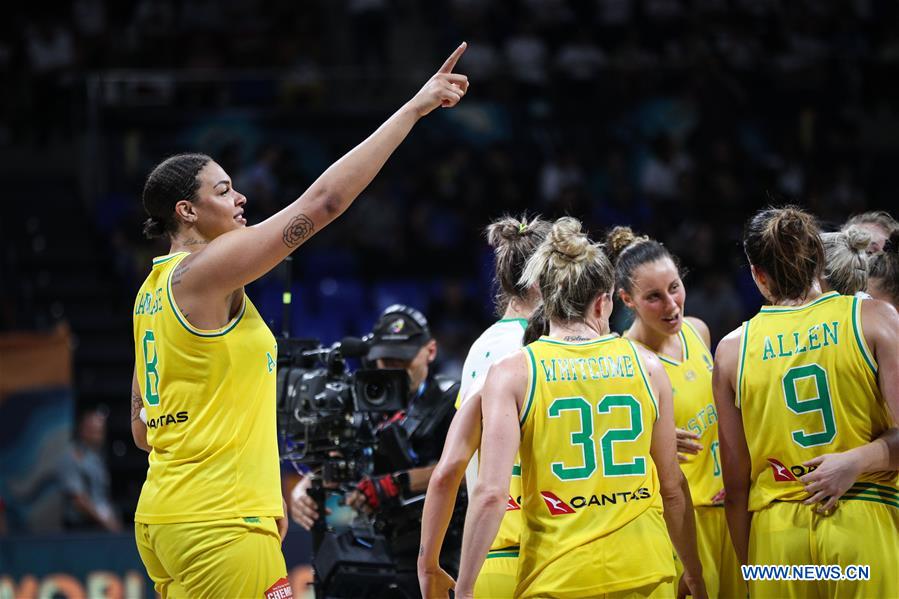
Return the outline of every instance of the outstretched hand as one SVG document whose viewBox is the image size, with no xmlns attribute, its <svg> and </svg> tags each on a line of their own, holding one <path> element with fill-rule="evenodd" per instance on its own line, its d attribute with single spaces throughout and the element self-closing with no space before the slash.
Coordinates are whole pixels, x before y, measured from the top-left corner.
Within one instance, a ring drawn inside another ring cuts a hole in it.
<svg viewBox="0 0 899 599">
<path fill-rule="evenodd" d="M 452 72 L 460 58 L 467 48 L 467 43 L 463 42 L 447 59 L 441 67 L 426 83 L 410 102 L 419 117 L 426 115 L 438 107 L 453 107 L 460 101 L 467 91 L 469 85 L 467 76 Z"/>
</svg>

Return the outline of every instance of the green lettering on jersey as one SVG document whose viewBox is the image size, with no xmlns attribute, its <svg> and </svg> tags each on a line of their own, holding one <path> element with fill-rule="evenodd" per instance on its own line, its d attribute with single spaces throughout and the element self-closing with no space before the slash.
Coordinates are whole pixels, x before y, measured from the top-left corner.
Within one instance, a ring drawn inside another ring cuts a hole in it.
<svg viewBox="0 0 899 599">
<path fill-rule="evenodd" d="M 815 350 L 819 349 L 822 347 L 819 334 L 816 330 L 820 328 L 820 325 L 815 325 L 809 329 L 808 337 L 809 339 L 809 350 Z"/>
<path fill-rule="evenodd" d="M 779 350 L 778 357 L 788 357 L 793 355 L 793 351 L 784 352 L 783 342 L 784 334 L 777 334 Z"/>
<path fill-rule="evenodd" d="M 763 361 L 777 357 L 776 356 L 771 341 L 770 337 L 766 336 L 764 340 Z"/>
<path fill-rule="evenodd" d="M 546 383 L 547 382 L 557 381 L 556 377 L 555 360 L 551 359 L 549 364 L 547 364 L 546 360 L 542 359 L 540 361 L 543 369 Z"/>
<path fill-rule="evenodd" d="M 826 323 L 822 323 L 822 325 L 824 336 L 824 346 L 826 347 L 830 345 L 831 343 L 835 345 L 838 344 L 838 321 L 832 321 L 833 330 L 831 330 L 830 326 Z"/>
</svg>

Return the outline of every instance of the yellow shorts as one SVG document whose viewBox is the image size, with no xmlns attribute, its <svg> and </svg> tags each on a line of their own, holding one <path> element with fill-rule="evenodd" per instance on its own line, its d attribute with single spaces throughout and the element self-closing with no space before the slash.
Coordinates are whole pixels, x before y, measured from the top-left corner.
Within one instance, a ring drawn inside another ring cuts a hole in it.
<svg viewBox="0 0 899 599">
<path fill-rule="evenodd" d="M 698 553 L 703 567 L 703 578 L 710 598 L 719 597 L 723 599 L 745 599 L 747 595 L 747 588 L 743 580 L 734 548 L 730 538 L 723 507 L 713 506 L 695 507 L 695 515 Z M 675 554 L 676 577 L 675 584 L 679 581 L 683 573 L 683 565 Z"/>
<path fill-rule="evenodd" d="M 670 599 L 676 596 L 676 589 L 673 582 L 659 582 L 649 584 L 639 588 L 605 594 L 598 596 L 602 599 Z"/>
<path fill-rule="evenodd" d="M 870 580 L 834 580 L 804 581 L 789 580 L 748 581 L 751 597 L 826 598 L 899 597 L 899 501 L 894 508 L 892 502 L 870 499 L 842 499 L 832 515 L 819 515 L 812 507 L 796 502 L 776 502 L 753 514 L 750 531 L 749 562 L 756 565 L 838 565 L 844 569 L 851 565 L 870 565 Z"/>
<path fill-rule="evenodd" d="M 292 597 L 276 524 L 273 517 L 237 518 L 216 521 L 162 524 L 135 523 L 135 535 L 139 553 L 158 594 L 164 599 L 185 597 L 218 599 L 235 598 L 281 599 Z"/>
<path fill-rule="evenodd" d="M 517 547 L 490 551 L 479 574 L 474 587 L 474 599 L 512 599 L 515 591 L 519 551 Z"/>
</svg>

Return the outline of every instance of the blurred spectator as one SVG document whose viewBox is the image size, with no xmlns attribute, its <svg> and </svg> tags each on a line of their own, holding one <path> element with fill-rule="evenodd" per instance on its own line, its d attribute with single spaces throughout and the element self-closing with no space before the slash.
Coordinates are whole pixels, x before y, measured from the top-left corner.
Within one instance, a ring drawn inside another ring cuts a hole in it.
<svg viewBox="0 0 899 599">
<path fill-rule="evenodd" d="M 76 438 L 62 457 L 58 466 L 59 478 L 67 499 L 64 511 L 64 528 L 71 530 L 106 530 L 112 532 L 122 531 L 121 523 L 110 496 L 110 479 L 103 454 L 106 438 L 106 415 L 98 410 L 90 410 L 83 413 L 78 423 Z"/>
</svg>

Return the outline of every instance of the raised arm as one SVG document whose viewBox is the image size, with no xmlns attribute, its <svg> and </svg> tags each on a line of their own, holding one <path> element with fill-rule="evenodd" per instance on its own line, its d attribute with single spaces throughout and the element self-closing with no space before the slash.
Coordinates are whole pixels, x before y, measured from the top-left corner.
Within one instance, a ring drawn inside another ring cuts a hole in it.
<svg viewBox="0 0 899 599">
<path fill-rule="evenodd" d="M 431 476 L 426 492 L 422 518 L 421 541 L 418 563 L 418 574 L 422 595 L 426 599 L 433 597 L 447 598 L 447 590 L 452 587 L 452 580 L 439 564 L 439 555 L 452 515 L 458 490 L 467 466 L 478 446 L 481 436 L 481 401 L 479 393 L 462 404 L 452 420 L 441 456 Z"/>
<path fill-rule="evenodd" d="M 671 540 L 684 567 L 683 580 L 678 583 L 678 596 L 684 596 L 688 589 L 694 598 L 708 597 L 702 576 L 702 567 L 697 548 L 695 522 L 691 497 L 688 483 L 680 468 L 676 455 L 676 438 L 674 422 L 671 384 L 661 364 L 655 355 L 640 348 L 640 356 L 646 367 L 650 382 L 657 399 L 659 413 L 658 419 L 653 428 L 650 452 L 658 472 L 663 503 L 663 514 Z"/>
<path fill-rule="evenodd" d="M 456 590 L 456 597 L 469 598 L 473 596 L 473 588 L 488 551 L 498 531 L 507 503 L 512 469 L 520 442 L 519 410 L 524 398 L 528 375 L 524 353 L 516 352 L 491 366 L 481 396 L 481 410 L 483 414 L 483 429 L 480 442 L 480 470 L 477 484 L 470 498 L 464 527 L 460 569 Z"/>
<path fill-rule="evenodd" d="M 151 448 L 147 441 L 147 429 L 146 425 L 140 416 L 143 405 L 142 397 L 137 378 L 135 369 L 133 376 L 131 394 L 131 429 L 134 442 L 136 446 L 145 451 L 149 452 Z"/>
<path fill-rule="evenodd" d="M 185 260 L 182 279 L 182 293 L 229 293 L 257 279 L 272 269 L 295 249 L 344 212 L 372 180 L 419 119 L 439 107 L 453 107 L 461 100 L 468 88 L 467 76 L 451 72 L 467 46 L 463 42 L 413 98 L 404 105 L 364 141 L 332 165 L 293 203 L 258 225 L 230 231 L 216 238 L 201 252 Z"/>
<path fill-rule="evenodd" d="M 719 448 L 722 465 L 725 490 L 725 512 L 732 540 L 738 558 L 742 564 L 748 564 L 748 551 L 751 516 L 748 507 L 748 500 L 751 476 L 751 461 L 742 421 L 740 410 L 735 403 L 737 379 L 737 364 L 742 333 L 742 329 L 737 329 L 724 338 L 717 346 L 713 376 L 713 389 L 719 421 Z"/>
</svg>

